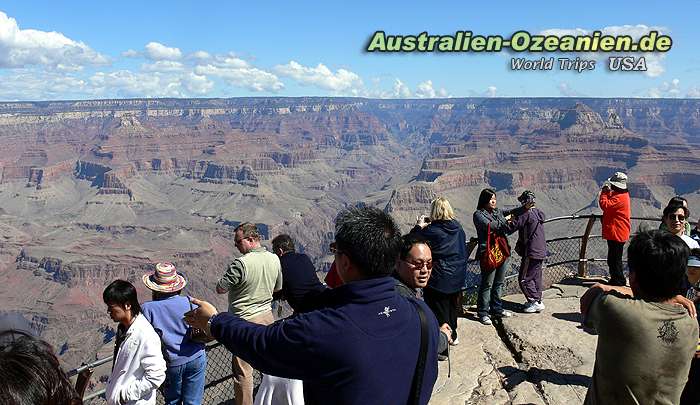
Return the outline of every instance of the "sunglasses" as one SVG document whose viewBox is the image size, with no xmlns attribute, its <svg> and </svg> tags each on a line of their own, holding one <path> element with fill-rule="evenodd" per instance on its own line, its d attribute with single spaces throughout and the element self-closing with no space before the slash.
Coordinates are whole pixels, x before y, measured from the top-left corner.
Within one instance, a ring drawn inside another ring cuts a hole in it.
<svg viewBox="0 0 700 405">
<path fill-rule="evenodd" d="M 668 218 L 675 221 L 676 220 L 681 222 L 685 220 L 686 218 L 684 215 L 680 214 L 670 214 L 669 213 Z"/>
<path fill-rule="evenodd" d="M 423 269 L 424 266 L 428 271 L 432 269 L 433 265 L 432 261 L 428 262 L 422 262 L 414 263 L 406 260 L 402 260 L 406 263 L 414 270 L 418 270 Z"/>
</svg>

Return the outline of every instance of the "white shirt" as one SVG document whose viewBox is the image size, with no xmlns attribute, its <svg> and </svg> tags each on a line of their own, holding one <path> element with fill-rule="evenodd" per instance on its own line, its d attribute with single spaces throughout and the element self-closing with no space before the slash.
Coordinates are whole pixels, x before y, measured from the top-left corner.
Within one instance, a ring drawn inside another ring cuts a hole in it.
<svg viewBox="0 0 700 405">
<path fill-rule="evenodd" d="M 700 249 L 700 244 L 690 236 L 684 234 L 680 236 L 688 246 L 691 249 Z"/>
<path fill-rule="evenodd" d="M 156 405 L 156 390 L 165 381 L 166 364 L 162 356 L 160 339 L 150 324 L 143 315 L 139 314 L 126 332 L 126 336 L 119 349 L 114 363 L 114 367 L 108 381 L 106 389 L 106 397 L 108 405 L 121 405 L 120 396 L 124 399 L 126 404 L 143 405 Z"/>
</svg>

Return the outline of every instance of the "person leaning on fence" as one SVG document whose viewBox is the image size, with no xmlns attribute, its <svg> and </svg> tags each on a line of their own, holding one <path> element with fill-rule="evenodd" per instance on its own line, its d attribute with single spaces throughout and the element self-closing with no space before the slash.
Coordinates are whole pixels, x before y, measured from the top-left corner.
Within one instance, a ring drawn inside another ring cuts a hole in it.
<svg viewBox="0 0 700 405">
<path fill-rule="evenodd" d="M 454 211 L 446 198 L 438 197 L 432 201 L 430 217 L 422 216 L 418 217 L 416 225 L 411 232 L 420 235 L 429 242 L 432 255 L 433 270 L 426 287 L 422 290 L 425 302 L 431 309 L 435 315 L 440 325 L 447 323 L 451 329 L 451 338 L 453 346 L 458 344 L 457 323 L 458 316 L 461 312 L 461 303 L 460 298 L 461 290 L 465 283 L 466 277 L 468 256 L 467 252 L 466 235 L 461 225 L 456 219 Z"/>
<path fill-rule="evenodd" d="M 527 300 L 522 312 L 529 313 L 540 312 L 545 309 L 542 299 L 542 267 L 547 252 L 544 226 L 545 214 L 535 206 L 535 194 L 527 189 L 517 198 L 521 205 L 529 207 L 526 212 L 513 218 L 510 223 L 511 229 L 518 229 L 518 239 L 514 250 L 521 256 L 521 261 L 518 278 L 520 287 Z"/>
<path fill-rule="evenodd" d="M 677 293 L 685 274 L 688 257 L 688 250 L 683 241 L 667 232 L 658 230 L 639 231 L 632 239 L 628 248 L 628 258 L 630 287 L 595 284 L 581 298 L 581 311 L 586 327 L 594 329 L 598 335 L 595 363 L 591 381 L 584 404 L 677 404 L 687 379 L 691 360 L 696 350 L 698 335 L 697 313 L 692 301 Z"/>
<path fill-rule="evenodd" d="M 50 345 L 44 341 L 27 334 L 21 333 L 14 338 L 3 343 L 0 347 L 0 405 L 81 405 L 82 401 L 73 387 L 65 373 L 61 368 L 59 361 Z"/>
<path fill-rule="evenodd" d="M 154 405 L 156 401 L 156 391 L 165 380 L 166 366 L 161 349 L 161 339 L 141 312 L 136 290 L 132 284 L 123 280 L 116 280 L 105 288 L 102 299 L 107 306 L 111 319 L 119 324 L 116 338 L 112 371 L 107 383 L 105 396 L 108 405 L 119 405 L 131 403 L 145 405 Z"/>
<path fill-rule="evenodd" d="M 279 258 L 260 244 L 261 235 L 255 224 L 246 222 L 239 225 L 234 231 L 234 241 L 237 248 L 243 255 L 232 262 L 216 285 L 216 291 L 220 294 L 228 294 L 229 312 L 253 323 L 265 325 L 275 322 L 272 312 L 272 297 L 274 292 L 281 290 L 283 282 Z M 234 404 L 239 405 L 253 405 L 253 369 L 250 364 L 235 355 L 232 362 L 234 394 Z"/>
<path fill-rule="evenodd" d="M 623 271 L 622 257 L 624 245 L 629 238 L 631 229 L 630 220 L 631 214 L 629 194 L 627 188 L 627 175 L 621 172 L 617 172 L 602 185 L 599 197 L 599 205 L 603 212 L 602 217 L 602 236 L 607 242 L 608 247 L 607 260 L 610 277 L 609 284 L 616 286 L 625 286 L 627 283 Z"/>
<path fill-rule="evenodd" d="M 186 315 L 186 321 L 195 327 L 209 327 L 212 335 L 236 355 L 244 358 L 264 373 L 303 380 L 305 404 L 365 404 L 369 405 L 404 404 L 428 404 L 437 376 L 438 323 L 429 308 L 421 301 L 400 296 L 394 289 L 394 279 L 390 276 L 394 269 L 401 244 L 400 230 L 392 218 L 378 208 L 362 207 L 341 211 L 336 218 L 335 246 L 333 250 L 339 274 L 345 284 L 325 291 L 320 295 L 324 308 L 279 321 L 269 326 L 256 325 L 229 313 L 218 313 L 208 302 L 192 300 L 201 307 Z"/>
<path fill-rule="evenodd" d="M 687 244 L 688 248 L 693 249 L 700 248 L 700 246 L 697 241 L 685 233 L 685 226 L 690 213 L 688 208 L 680 203 L 674 203 L 664 208 L 663 212 L 662 221 L 665 225 L 666 230 L 674 235 L 679 237 Z"/>
<path fill-rule="evenodd" d="M 194 405 L 201 404 L 203 396 L 207 361 L 204 344 L 192 341 L 187 334 L 188 327 L 183 320 L 183 314 L 191 309 L 188 297 L 181 295 L 182 290 L 187 284 L 185 278 L 178 273 L 174 265 L 170 263 L 157 263 L 154 271 L 145 274 L 142 278 L 144 285 L 152 291 L 152 301 L 143 303 L 141 308 L 144 316 L 156 330 L 161 330 L 161 338 L 167 354 L 166 360 L 167 364 L 165 388 L 163 392 L 166 405 Z"/>
<path fill-rule="evenodd" d="M 528 209 L 525 205 L 509 211 L 503 212 L 497 208 L 496 191 L 487 188 L 482 190 L 478 200 L 477 209 L 473 215 L 473 220 L 476 230 L 478 239 L 477 260 L 487 253 L 487 242 L 489 229 L 492 234 L 505 237 L 509 233 L 515 232 L 508 222 L 512 215 L 520 215 Z M 501 265 L 494 269 L 485 269 L 480 259 L 481 279 L 477 302 L 477 313 L 480 323 L 487 325 L 492 325 L 492 317 L 508 317 L 513 316 L 511 312 L 502 308 L 501 296 L 505 275 L 509 262 L 507 257 Z"/>
</svg>

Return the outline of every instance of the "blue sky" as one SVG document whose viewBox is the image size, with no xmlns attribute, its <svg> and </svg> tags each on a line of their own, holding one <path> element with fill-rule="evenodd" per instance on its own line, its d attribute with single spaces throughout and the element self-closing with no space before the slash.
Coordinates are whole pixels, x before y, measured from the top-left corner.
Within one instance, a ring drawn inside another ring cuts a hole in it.
<svg viewBox="0 0 700 405">
<path fill-rule="evenodd" d="M 0 2 L 0 101 L 23 100 L 155 97 L 337 96 L 400 98 L 461 97 L 549 97 L 572 96 L 605 97 L 700 97 L 700 29 L 696 17 L 700 11 L 700 0 L 690 0 L 665 3 L 636 1 L 540 2 L 445 2 L 441 3 L 360 1 L 348 2 L 252 2 L 128 1 L 112 2 L 12 0 Z M 600 30 L 631 34 L 657 29 L 673 38 L 673 48 L 668 53 L 647 55 L 649 72 L 609 72 L 605 54 L 573 55 L 548 54 L 544 56 L 578 56 L 598 61 L 596 70 L 579 73 L 558 70 L 531 72 L 509 70 L 511 56 L 537 58 L 541 55 L 500 53 L 482 54 L 380 54 L 363 52 L 368 40 L 377 29 L 397 36 L 421 33 L 448 34 L 467 29 L 477 34 L 508 35 L 521 29 L 536 33 L 548 30 Z"/>
</svg>

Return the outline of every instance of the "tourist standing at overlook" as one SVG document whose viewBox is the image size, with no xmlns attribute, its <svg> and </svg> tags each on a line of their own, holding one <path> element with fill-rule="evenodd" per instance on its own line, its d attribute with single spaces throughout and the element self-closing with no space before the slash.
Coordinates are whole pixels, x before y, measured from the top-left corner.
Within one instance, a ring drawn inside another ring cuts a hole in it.
<svg viewBox="0 0 700 405">
<path fill-rule="evenodd" d="M 322 308 L 266 326 L 253 324 L 232 313 L 217 313 L 216 308 L 204 301 L 192 300 L 200 307 L 186 315 L 186 321 L 196 327 L 210 328 L 211 334 L 237 356 L 244 358 L 264 373 L 303 380 L 305 403 L 347 405 L 428 404 L 437 376 L 438 325 L 430 309 L 421 301 L 400 296 L 395 290 L 392 276 L 401 244 L 400 230 L 392 218 L 377 208 L 364 207 L 343 210 L 336 218 L 334 253 L 337 269 L 345 284 L 321 293 Z"/>
<path fill-rule="evenodd" d="M 426 288 L 432 272 L 433 266 L 433 261 L 429 242 L 420 235 L 414 233 L 410 233 L 402 237 L 402 245 L 394 274 L 396 291 L 404 297 L 417 298 L 421 295 L 420 291 Z M 439 342 L 438 347 L 439 359 L 446 359 L 446 355 L 442 354 L 447 352 L 448 346 L 452 341 L 452 335 L 450 326 L 446 323 L 442 323 L 440 329 Z"/>
<path fill-rule="evenodd" d="M 451 329 L 451 338 L 453 346 L 459 343 L 457 331 L 457 318 L 461 311 L 459 295 L 465 283 L 468 258 L 467 254 L 466 235 L 461 225 L 456 219 L 454 211 L 447 199 L 443 197 L 439 197 L 432 200 L 430 218 L 423 215 L 418 217 L 416 225 L 411 232 L 419 234 L 427 240 L 430 246 L 433 267 L 431 275 L 427 282 L 427 286 L 423 290 L 423 298 L 435 315 L 439 325 L 447 323 Z"/>
<path fill-rule="evenodd" d="M 206 356 L 203 344 L 190 340 L 187 334 L 188 327 L 183 320 L 183 314 L 192 308 L 188 298 L 180 295 L 187 282 L 183 276 L 178 274 L 174 265 L 170 263 L 157 263 L 154 271 L 146 274 L 142 278 L 143 284 L 152 291 L 152 301 L 146 302 L 142 305 L 142 313 L 155 330 L 160 330 L 162 334 L 161 338 L 167 353 L 167 364 L 165 388 L 163 392 L 165 400 L 165 405 L 196 405 L 201 404 L 204 390 L 206 367 Z"/>
<path fill-rule="evenodd" d="M 290 236 L 285 234 L 280 234 L 272 240 L 272 250 L 279 257 L 281 268 L 283 284 L 282 289 L 274 294 L 274 298 L 282 298 L 287 301 L 295 313 L 302 313 L 312 309 L 314 297 L 327 288 L 320 281 L 316 274 L 316 270 L 311 260 L 306 254 L 296 252 L 294 242 Z"/>
<path fill-rule="evenodd" d="M 508 222 L 513 214 L 523 214 L 528 207 L 524 206 L 505 212 L 503 212 L 497 208 L 496 194 L 494 190 L 486 188 L 481 191 L 478 201 L 477 208 L 473 215 L 473 221 L 476 229 L 478 240 L 478 246 L 476 258 L 481 259 L 483 255 L 487 254 L 487 242 L 490 230 L 492 236 L 500 236 L 504 237 L 507 245 L 507 234 L 515 232 Z M 511 312 L 502 308 L 501 294 L 506 271 L 509 261 L 507 257 L 496 269 L 488 269 L 484 267 L 484 263 L 480 260 L 481 278 L 477 303 L 477 314 L 481 324 L 492 325 L 492 317 L 500 318 L 513 316 Z"/>
<path fill-rule="evenodd" d="M 156 390 L 164 382 L 166 373 L 166 366 L 161 349 L 161 342 L 160 338 L 151 325 L 141 313 L 141 308 L 138 301 L 136 290 L 132 284 L 123 280 L 115 280 L 103 291 L 103 301 L 107 306 L 109 314 L 112 320 L 119 323 L 116 337 L 112 372 L 108 380 L 105 394 L 108 405 L 120 405 L 130 403 L 146 405 L 156 405 Z"/>
<path fill-rule="evenodd" d="M 685 242 L 689 249 L 698 249 L 700 247 L 697 241 L 685 233 L 685 226 L 690 213 L 688 209 L 680 203 L 677 202 L 666 207 L 663 211 L 662 221 L 664 224 L 667 231 L 681 238 Z"/>
<path fill-rule="evenodd" d="M 677 205 L 681 205 L 687 209 L 689 209 L 688 202 L 684 197 L 678 196 L 673 196 L 669 201 L 666 206 Z M 686 219 L 684 230 L 684 234 L 692 237 L 691 232 L 692 232 L 690 222 Z M 663 220 L 659 226 L 659 229 L 668 231 L 669 229 L 665 222 Z"/>
<path fill-rule="evenodd" d="M 273 293 L 282 289 L 282 276 L 279 258 L 274 254 L 269 252 L 260 244 L 260 234 L 255 224 L 246 222 L 237 226 L 234 231 L 234 241 L 237 248 L 243 255 L 232 262 L 216 286 L 217 293 L 222 294 L 228 293 L 229 313 L 255 324 L 267 325 L 274 322 L 271 303 Z M 234 404 L 239 405 L 253 405 L 253 369 L 250 364 L 238 357 L 233 356 L 233 366 Z"/>
<path fill-rule="evenodd" d="M 688 380 L 681 396 L 680 405 L 695 405 L 700 404 L 700 338 L 699 336 L 695 355 L 691 362 Z M 692 250 L 688 259 L 686 274 L 687 278 L 685 287 L 686 297 L 694 302 L 697 310 L 700 305 L 700 248 Z"/>
<path fill-rule="evenodd" d="M 629 278 L 630 287 L 596 284 L 581 297 L 581 310 L 585 327 L 594 328 L 598 335 L 595 363 L 591 381 L 584 404 L 678 404 L 688 377 L 691 360 L 696 350 L 698 339 L 698 322 L 685 311 L 696 313 L 693 303 L 677 293 L 685 274 L 688 257 L 688 249 L 680 239 L 664 231 L 653 230 L 640 232 L 631 240 L 628 250 Z M 681 303 L 686 309 L 676 304 Z"/>
<path fill-rule="evenodd" d="M 535 194 L 527 189 L 517 198 L 521 205 L 529 208 L 526 212 L 513 218 L 511 222 L 511 227 L 518 230 L 518 238 L 515 248 L 516 253 L 521 256 L 521 262 L 518 279 L 520 287 L 527 300 L 522 312 L 529 313 L 541 312 L 545 307 L 542 301 L 542 270 L 543 262 L 546 257 L 546 241 L 544 229 L 545 214 L 535 206 Z"/>
<path fill-rule="evenodd" d="M 700 243 L 700 219 L 698 219 L 694 228 L 691 230 L 690 235 L 696 242 Z"/>
<path fill-rule="evenodd" d="M 631 229 L 630 219 L 631 215 L 630 200 L 629 194 L 627 188 L 627 175 L 621 172 L 617 172 L 603 184 L 599 197 L 599 205 L 603 212 L 602 217 L 602 236 L 607 242 L 608 247 L 607 260 L 610 277 L 609 284 L 616 286 L 625 286 L 627 283 L 623 271 L 622 257 L 624 245 L 629 238 Z"/>
</svg>

